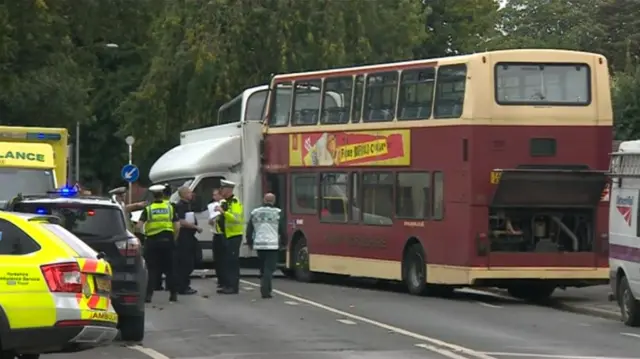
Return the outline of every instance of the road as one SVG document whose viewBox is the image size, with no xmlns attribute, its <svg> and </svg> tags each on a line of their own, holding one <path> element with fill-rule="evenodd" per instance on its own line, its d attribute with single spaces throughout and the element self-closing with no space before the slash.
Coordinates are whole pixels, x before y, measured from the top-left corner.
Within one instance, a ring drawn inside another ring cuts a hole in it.
<svg viewBox="0 0 640 359">
<path fill-rule="evenodd" d="M 382 289 L 352 282 L 349 286 L 330 284 L 304 284 L 282 279 L 275 281 L 276 293 L 274 299 L 264 300 L 260 298 L 255 278 L 244 278 L 240 296 L 222 296 L 214 294 L 214 279 L 195 279 L 193 285 L 200 291 L 198 295 L 183 297 L 175 304 L 168 304 L 167 293 L 156 292 L 155 303 L 147 308 L 147 337 L 141 345 L 117 343 L 111 346 L 83 353 L 46 356 L 45 359 L 100 359 L 104 358 L 141 359 L 262 359 L 276 357 L 280 359 L 302 358 L 307 359 L 411 359 L 416 358 L 439 359 L 599 359 L 640 358 L 640 330 L 628 328 L 616 321 L 526 304 L 509 298 L 472 291 L 460 291 L 451 299 L 414 297 L 404 293 L 396 286 L 390 285 Z"/>
</svg>

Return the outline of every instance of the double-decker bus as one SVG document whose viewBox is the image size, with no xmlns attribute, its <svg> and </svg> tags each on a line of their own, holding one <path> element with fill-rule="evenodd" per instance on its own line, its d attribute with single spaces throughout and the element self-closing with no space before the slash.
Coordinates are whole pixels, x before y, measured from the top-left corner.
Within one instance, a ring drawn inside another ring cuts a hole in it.
<svg viewBox="0 0 640 359">
<path fill-rule="evenodd" d="M 608 205 L 600 199 L 605 187 L 612 137 L 612 113 L 607 62 L 603 55 L 581 52 L 539 49 L 522 49 L 479 53 L 471 55 L 279 75 L 273 77 L 266 110 L 263 165 L 265 188 L 276 193 L 287 216 L 290 239 L 285 271 L 300 280 L 310 281 L 316 272 L 402 281 L 411 293 L 444 294 L 459 286 L 506 287 L 513 296 L 538 300 L 550 296 L 556 287 L 600 285 L 608 281 Z"/>
</svg>

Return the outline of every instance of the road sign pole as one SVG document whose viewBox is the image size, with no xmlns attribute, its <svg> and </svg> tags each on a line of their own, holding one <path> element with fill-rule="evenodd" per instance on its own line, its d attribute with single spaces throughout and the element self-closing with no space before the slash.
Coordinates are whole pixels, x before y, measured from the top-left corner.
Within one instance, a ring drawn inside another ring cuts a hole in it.
<svg viewBox="0 0 640 359">
<path fill-rule="evenodd" d="M 128 164 L 132 166 L 132 147 L 136 139 L 132 136 L 127 136 L 125 140 L 126 143 L 128 147 Z M 128 190 L 128 199 L 130 205 L 132 202 L 132 181 L 129 181 Z"/>
<path fill-rule="evenodd" d="M 132 182 L 129 182 L 128 187 L 128 199 L 130 205 L 132 202 Z M 128 145 L 128 164 L 131 165 L 132 163 L 132 145 Z"/>
</svg>

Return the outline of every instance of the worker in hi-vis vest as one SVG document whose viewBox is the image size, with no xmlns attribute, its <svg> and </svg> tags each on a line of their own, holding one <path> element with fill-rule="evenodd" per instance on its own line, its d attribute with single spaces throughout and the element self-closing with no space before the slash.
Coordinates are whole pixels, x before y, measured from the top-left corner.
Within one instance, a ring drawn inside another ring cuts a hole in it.
<svg viewBox="0 0 640 359">
<path fill-rule="evenodd" d="M 154 201 L 145 207 L 139 219 L 138 226 L 143 227 L 146 238 L 144 249 L 144 253 L 148 271 L 148 280 L 146 298 L 147 303 L 151 302 L 152 297 L 154 290 L 158 285 L 157 280 L 161 277 L 161 273 L 165 273 L 167 288 L 170 292 L 170 301 L 174 302 L 177 301 L 177 293 L 174 262 L 174 253 L 176 246 L 176 241 L 179 231 L 179 220 L 175 210 L 171 204 L 164 200 L 163 191 L 165 186 L 161 185 L 153 185 L 148 190 L 153 193 Z"/>
<path fill-rule="evenodd" d="M 223 282 L 224 287 L 216 291 L 221 294 L 237 294 L 239 290 L 240 270 L 240 266 L 239 253 L 242 242 L 244 226 L 244 220 L 243 207 L 240 201 L 234 196 L 233 191 L 236 185 L 233 181 L 221 180 L 221 194 L 224 200 L 217 209 L 220 213 L 218 221 L 220 230 L 222 228 L 226 241 L 226 252 L 224 258 L 224 267 L 223 274 L 226 278 Z"/>
</svg>

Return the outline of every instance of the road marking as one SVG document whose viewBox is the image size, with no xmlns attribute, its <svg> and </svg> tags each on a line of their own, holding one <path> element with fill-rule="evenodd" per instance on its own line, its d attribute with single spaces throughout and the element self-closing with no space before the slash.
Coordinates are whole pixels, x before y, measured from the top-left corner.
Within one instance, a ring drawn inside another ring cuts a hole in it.
<svg viewBox="0 0 640 359">
<path fill-rule="evenodd" d="M 476 303 L 483 306 L 496 309 L 503 308 L 502 306 L 496 305 L 491 304 L 480 301 L 477 301 Z"/>
<path fill-rule="evenodd" d="M 245 287 L 247 286 L 243 287 L 243 290 L 248 291 L 252 291 L 255 289 L 251 287 Z"/>
<path fill-rule="evenodd" d="M 498 359 L 487 354 L 476 351 L 471 349 L 430 337 L 413 332 L 387 324 L 337 309 L 311 300 L 300 297 L 278 290 L 273 290 L 273 292 L 284 297 L 339 315 L 354 320 L 372 325 L 386 330 L 392 332 L 409 337 L 441 347 L 447 348 L 449 350 L 437 348 L 440 351 L 436 353 L 443 355 L 441 351 L 445 351 L 449 354 L 456 355 L 456 352 L 479 359 Z M 259 284 L 244 280 L 241 280 L 242 283 L 256 287 L 259 287 Z M 453 359 L 455 357 L 448 356 Z"/>
<path fill-rule="evenodd" d="M 290 305 L 294 306 L 299 305 L 299 303 L 295 301 L 285 301 L 284 303 L 288 305 Z"/>
<path fill-rule="evenodd" d="M 137 345 L 131 345 L 133 346 L 128 346 L 128 348 L 135 350 L 143 354 L 144 354 L 153 359 L 171 359 L 171 358 L 153 349 L 144 347 Z"/>
<path fill-rule="evenodd" d="M 619 333 L 622 335 L 631 337 L 640 338 L 640 334 L 632 333 L 628 333 L 622 332 L 624 333 Z"/>
<path fill-rule="evenodd" d="M 219 338 L 230 337 L 234 337 L 237 335 L 235 334 L 212 334 L 207 337 L 214 338 Z"/>
<path fill-rule="evenodd" d="M 347 319 L 337 319 L 338 322 L 349 325 L 356 325 L 357 323 L 351 320 Z"/>
<path fill-rule="evenodd" d="M 443 356 L 446 357 L 453 359 L 467 359 L 469 358 L 454 353 L 448 350 L 444 350 L 428 344 L 415 344 L 415 346 L 424 349 L 434 352 Z"/>
<path fill-rule="evenodd" d="M 586 356 L 564 355 L 545 354 L 527 353 L 516 353 L 494 352 L 487 352 L 483 354 L 486 354 L 501 357 L 501 356 L 512 357 L 526 357 L 539 359 L 543 358 L 556 359 L 635 359 L 628 357 L 627 358 L 621 357 L 614 357 L 592 356 Z"/>
</svg>

